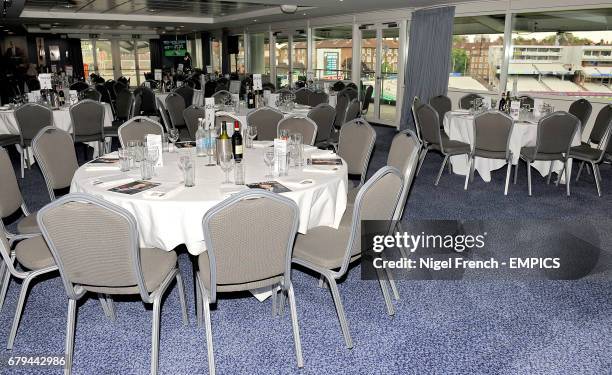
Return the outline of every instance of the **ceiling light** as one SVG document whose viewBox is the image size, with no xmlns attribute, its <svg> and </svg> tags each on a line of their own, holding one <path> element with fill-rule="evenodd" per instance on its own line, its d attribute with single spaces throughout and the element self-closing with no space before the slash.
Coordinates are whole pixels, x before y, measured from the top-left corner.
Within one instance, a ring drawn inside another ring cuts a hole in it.
<svg viewBox="0 0 612 375">
<path fill-rule="evenodd" d="M 156 9 L 147 9 L 147 11 L 151 13 L 155 13 L 159 11 Z"/>
<path fill-rule="evenodd" d="M 72 8 L 76 5 L 74 5 L 70 3 L 67 3 L 62 6 L 65 8 Z"/>
<path fill-rule="evenodd" d="M 255 20 L 254 18 L 253 22 L 257 22 L 256 18 Z"/>
<path fill-rule="evenodd" d="M 298 8 L 298 6 L 296 5 L 280 5 L 280 8 L 282 12 L 288 14 L 292 14 L 296 12 Z"/>
</svg>

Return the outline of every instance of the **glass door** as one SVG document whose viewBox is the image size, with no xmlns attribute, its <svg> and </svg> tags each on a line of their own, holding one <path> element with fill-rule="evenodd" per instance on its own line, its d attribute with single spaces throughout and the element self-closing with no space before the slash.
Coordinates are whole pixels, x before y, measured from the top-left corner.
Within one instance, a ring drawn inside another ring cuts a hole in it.
<svg viewBox="0 0 612 375">
<path fill-rule="evenodd" d="M 395 24 L 376 24 L 361 30 L 361 62 L 360 66 L 361 88 L 362 97 L 366 100 L 366 95 L 370 86 L 372 93 L 365 118 L 374 122 L 392 125 L 396 125 L 399 117 L 397 112 L 400 108 L 399 97 L 399 86 L 400 74 L 399 69 L 401 65 L 401 48 L 400 27 Z"/>
<path fill-rule="evenodd" d="M 120 56 L 120 61 L 121 73 L 124 77 L 128 78 L 130 86 L 138 86 L 138 78 L 137 65 L 135 55 L 136 48 L 134 40 L 119 40 Z"/>
<path fill-rule="evenodd" d="M 95 40 L 96 60 L 97 69 L 96 70 L 101 77 L 107 80 L 116 78 L 114 76 L 113 55 L 111 41 L 109 40 L 98 39 Z"/>
<path fill-rule="evenodd" d="M 278 88 L 285 88 L 290 87 L 289 72 L 289 39 L 288 35 L 282 34 L 277 34 L 275 37 L 275 50 L 276 72 L 276 79 L 275 86 Z"/>
</svg>

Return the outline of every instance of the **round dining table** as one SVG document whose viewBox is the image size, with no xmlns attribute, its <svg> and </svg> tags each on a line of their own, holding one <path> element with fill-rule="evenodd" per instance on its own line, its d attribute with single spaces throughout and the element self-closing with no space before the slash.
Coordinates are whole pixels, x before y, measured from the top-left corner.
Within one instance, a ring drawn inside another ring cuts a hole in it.
<svg viewBox="0 0 612 375">
<path fill-rule="evenodd" d="M 473 146 L 474 138 L 474 115 L 466 110 L 454 110 L 446 113 L 443 122 L 444 130 L 450 139 L 467 143 Z M 537 119 L 520 119 L 515 120 L 509 142 L 509 148 L 512 153 L 512 164 L 517 166 L 520 156 L 520 151 L 522 147 L 531 147 L 536 145 L 537 135 Z M 503 168 L 506 164 L 505 160 L 476 157 L 475 164 L 475 169 L 485 182 L 491 182 L 491 171 Z M 466 155 L 457 155 L 450 158 L 452 165 L 452 169 L 454 173 L 466 176 L 469 172 L 469 167 Z M 551 161 L 539 161 L 532 162 L 532 167 L 536 169 L 542 176 L 547 176 L 551 166 Z M 563 163 L 559 161 L 554 161 L 552 167 L 553 172 L 560 173 L 563 168 Z M 580 145 L 580 135 L 578 131 L 572 141 L 572 146 Z M 565 178 L 563 177 L 560 182 L 564 182 Z M 571 174 L 571 162 L 569 171 Z"/>
<path fill-rule="evenodd" d="M 121 172 L 117 164 L 89 163 L 78 168 L 73 178 L 70 191 L 91 194 L 124 208 L 133 214 L 138 224 L 140 246 L 144 248 L 158 248 L 169 251 L 184 243 L 191 255 L 198 255 L 206 250 L 203 238 L 202 219 L 208 210 L 234 193 L 250 188 L 244 185 L 224 184 L 224 174 L 219 166 L 207 166 L 209 157 L 196 157 L 195 186 L 185 188 L 181 171 L 177 163 L 180 153 L 187 152 L 196 153 L 193 147 L 163 154 L 163 166 L 156 166 L 153 178 L 148 181 L 158 185 L 147 190 L 131 194 L 109 190 L 140 179 L 140 170 L 135 168 L 127 172 Z M 307 233 L 308 229 L 319 226 L 338 227 L 347 205 L 347 195 L 348 177 L 346 163 L 338 166 L 315 166 L 291 167 L 287 176 L 270 177 L 268 168 L 264 162 L 264 152 L 271 147 L 271 142 L 255 142 L 254 147 L 245 149 L 243 161 L 245 168 L 245 184 L 269 181 L 276 181 L 290 190 L 281 194 L 293 200 L 299 208 L 299 233 Z M 333 156 L 330 152 L 305 145 L 304 158 Z M 111 158 L 116 157 L 116 153 L 105 156 Z M 233 180 L 232 172 L 229 181 Z"/>
</svg>

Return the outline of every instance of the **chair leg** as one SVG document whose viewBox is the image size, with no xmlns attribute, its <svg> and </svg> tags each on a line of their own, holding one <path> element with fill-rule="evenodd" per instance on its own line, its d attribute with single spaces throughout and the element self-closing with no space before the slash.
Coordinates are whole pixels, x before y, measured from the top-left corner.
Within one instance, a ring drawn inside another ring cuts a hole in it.
<svg viewBox="0 0 612 375">
<path fill-rule="evenodd" d="M 107 318 L 111 318 L 111 314 L 107 304 L 106 301 L 106 299 L 104 295 L 100 293 L 98 293 L 98 298 L 104 313 Z"/>
<path fill-rule="evenodd" d="M 581 161 L 577 174 L 575 182 L 576 181 L 577 183 L 581 175 L 583 167 L 584 167 L 585 163 L 585 161 Z"/>
<path fill-rule="evenodd" d="M 532 196 L 532 190 L 531 171 L 531 164 L 528 160 L 527 162 L 527 168 L 528 186 L 528 190 L 529 196 Z"/>
<path fill-rule="evenodd" d="M 510 177 L 511 173 L 512 163 L 511 161 L 508 161 L 507 166 L 506 180 L 505 183 L 504 195 L 507 195 L 509 188 Z"/>
<path fill-rule="evenodd" d="M 202 294 L 200 286 L 200 282 L 199 275 L 196 274 L 195 286 L 196 292 L 196 303 L 195 301 L 196 309 L 196 317 L 197 327 L 201 327 L 203 323 L 203 319 L 202 310 L 203 309 L 202 302 Z"/>
<path fill-rule="evenodd" d="M 274 288 L 272 291 L 271 297 L 272 309 L 272 316 L 275 317 L 277 316 L 277 309 L 278 293 L 278 289 Z"/>
<path fill-rule="evenodd" d="M 3 306 L 8 288 L 11 280 L 11 276 L 10 272 L 6 266 L 3 261 L 3 266 L 5 266 L 5 273 L 3 274 L 2 283 L 2 287 L 0 291 L 0 310 L 1 312 Z"/>
<path fill-rule="evenodd" d="M 387 280 L 384 278 L 380 269 L 376 269 L 376 271 L 379 283 L 383 296 L 388 315 L 392 316 L 395 314 L 395 310 L 391 300 L 390 294 L 389 293 Z"/>
<path fill-rule="evenodd" d="M 159 337 L 160 333 L 161 303 L 162 295 L 158 295 L 153 302 L 152 336 L 151 359 L 151 375 L 156 375 L 158 371 L 159 355 Z"/>
<path fill-rule="evenodd" d="M 518 171 L 520 162 L 520 158 L 517 162 L 516 166 L 515 167 L 514 178 L 513 183 L 516 184 L 517 182 Z"/>
<path fill-rule="evenodd" d="M 592 163 L 593 175 L 594 175 L 597 189 L 598 195 L 600 197 L 602 196 L 601 189 L 601 174 L 599 168 L 600 167 L 596 164 Z"/>
<path fill-rule="evenodd" d="M 425 149 L 421 151 L 420 159 L 416 174 L 417 175 L 419 174 L 424 161 L 427 154 L 428 150 L 426 147 Z"/>
<path fill-rule="evenodd" d="M 283 290 L 281 289 L 280 291 L 278 311 L 278 315 L 280 316 L 284 315 L 285 304 L 285 294 Z"/>
<path fill-rule="evenodd" d="M 550 164 L 547 179 L 547 185 L 549 185 L 551 180 L 552 176 L 554 161 L 551 161 Z M 558 177 L 560 178 L 560 174 Z"/>
<path fill-rule="evenodd" d="M 387 276 L 387 281 L 388 281 L 392 291 L 393 295 L 393 297 L 396 301 L 400 299 L 399 291 L 396 284 L 395 280 L 394 280 L 392 272 L 390 268 L 386 267 L 385 269 Z"/>
<path fill-rule="evenodd" d="M 112 298 L 112 297 L 107 295 L 106 298 L 106 303 L 108 308 L 109 314 L 109 318 L 112 320 L 110 321 L 115 321 L 116 319 L 116 311 L 114 306 L 114 302 Z"/>
<path fill-rule="evenodd" d="M 469 170 L 466 176 L 464 184 L 464 190 L 467 190 L 469 181 L 470 179 L 470 172 Z M 468 165 L 470 170 L 471 170 L 471 158 L 468 157 Z"/>
<path fill-rule="evenodd" d="M 334 301 L 341 328 L 345 341 L 346 347 L 350 350 L 353 346 L 353 342 L 349 331 L 348 322 L 344 310 L 342 302 L 337 285 L 335 281 L 331 275 L 325 275 Z"/>
<path fill-rule="evenodd" d="M 327 288 L 327 285 L 324 277 L 322 276 L 319 277 L 318 286 L 320 288 Z"/>
<path fill-rule="evenodd" d="M 300 368 L 304 367 L 304 364 L 300 337 L 298 319 L 294 291 L 292 285 L 290 284 L 287 290 L 288 297 L 290 309 L 290 314 L 291 316 L 294 341 L 296 355 L 298 367 Z"/>
<path fill-rule="evenodd" d="M 8 340 L 7 347 L 10 351 L 13 347 L 19 324 L 26 298 L 30 282 L 33 279 L 32 274 L 24 279 L 22 284 L 18 301 L 12 325 Z"/>
<path fill-rule="evenodd" d="M 183 322 L 184 326 L 189 324 L 189 320 L 187 312 L 187 308 L 184 285 L 180 271 L 177 271 L 176 275 L 176 279 L 181 307 L 182 312 Z"/>
<path fill-rule="evenodd" d="M 71 374 L 73 358 L 74 346 L 75 329 L 76 321 L 76 315 L 77 301 L 73 299 L 69 299 L 67 319 L 66 339 L 65 346 L 65 368 L 64 375 L 69 375 Z"/>
<path fill-rule="evenodd" d="M 434 185 L 437 186 L 441 177 L 441 175 L 444 169 L 445 165 L 448 161 L 449 156 L 447 155 L 446 154 L 443 162 L 438 173 L 436 180 Z"/>
<path fill-rule="evenodd" d="M 566 192 L 567 196 L 570 196 L 570 188 L 571 178 L 570 167 L 569 163 L 571 162 L 570 159 L 566 159 L 565 162 L 564 171 L 566 175 L 565 181 L 566 185 Z M 561 179 L 561 175 L 560 175 L 558 180 L 560 180 Z"/>
<path fill-rule="evenodd" d="M 21 176 L 22 180 L 24 178 L 25 160 L 25 148 L 22 148 L 20 153 L 21 169 Z"/>
<path fill-rule="evenodd" d="M 210 301 L 206 291 L 201 287 L 203 298 L 203 309 L 206 333 L 207 352 L 208 356 L 209 374 L 211 375 L 215 375 L 215 367 L 213 346 L 212 337 L 212 333 L 210 311 Z"/>
</svg>

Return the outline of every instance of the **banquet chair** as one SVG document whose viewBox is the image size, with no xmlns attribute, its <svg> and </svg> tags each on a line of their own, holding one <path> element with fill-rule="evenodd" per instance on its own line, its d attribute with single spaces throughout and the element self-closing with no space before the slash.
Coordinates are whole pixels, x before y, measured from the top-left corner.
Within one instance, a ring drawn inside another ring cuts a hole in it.
<svg viewBox="0 0 612 375">
<path fill-rule="evenodd" d="M 180 95 L 174 92 L 168 95 L 165 100 L 165 107 L 169 116 L 172 128 L 178 129 L 182 137 L 188 137 L 189 133 L 183 115 L 186 105 L 184 98 Z"/>
<path fill-rule="evenodd" d="M 424 144 L 424 150 L 420 160 L 422 164 L 428 151 L 433 150 L 440 152 L 445 157 L 437 175 L 434 185 L 437 186 L 445 166 L 449 161 L 449 157 L 457 155 L 469 155 L 471 148 L 469 144 L 460 141 L 450 140 L 440 127 L 438 113 L 431 105 L 423 103 L 416 110 L 416 115 L 418 126 L 421 132 L 421 136 Z"/>
<path fill-rule="evenodd" d="M 349 122 L 359 117 L 360 117 L 361 111 L 361 103 L 356 99 L 352 99 L 346 109 L 346 111 L 344 123 Z"/>
<path fill-rule="evenodd" d="M 183 112 L 183 117 L 186 125 L 190 140 L 194 141 L 199 124 L 199 118 L 205 118 L 205 112 L 204 108 L 194 105 L 187 107 Z"/>
<path fill-rule="evenodd" d="M 98 157 L 103 153 L 105 136 L 104 132 L 105 116 L 106 110 L 103 104 L 89 99 L 85 99 L 71 106 L 69 110 L 73 129 L 73 136 L 74 142 L 98 142 Z"/>
<path fill-rule="evenodd" d="M 40 231 L 36 222 L 36 213 L 31 214 L 22 196 L 12 164 L 8 153 L 6 149 L 0 147 L 0 190 L 3 194 L 0 194 L 0 236 L 4 236 L 8 238 L 11 244 L 17 240 L 30 237 L 39 233 Z M 22 216 L 17 223 L 16 227 L 17 233 L 12 233 L 8 231 L 4 224 L 4 220 L 9 217 L 13 217 L 18 210 L 21 210 Z"/>
<path fill-rule="evenodd" d="M 356 99 L 358 100 L 359 96 L 357 89 L 355 85 L 351 83 L 349 83 L 343 90 L 338 93 L 341 94 L 348 96 L 349 100 L 349 102 Z"/>
<path fill-rule="evenodd" d="M 525 161 L 527 165 L 528 187 L 529 196 L 532 196 L 531 169 L 531 163 L 538 160 L 548 161 L 551 163 L 548 175 L 547 184 L 551 181 L 553 163 L 557 160 L 564 163 L 563 170 L 558 174 L 557 185 L 563 173 L 569 171 L 569 164 L 571 159 L 569 158 L 571 145 L 576 133 L 580 131 L 580 120 L 576 117 L 566 112 L 558 111 L 541 118 L 538 123 L 536 145 L 531 147 L 522 147 L 520 153 L 520 158 Z M 566 174 L 566 194 L 570 197 L 570 187 L 571 175 Z M 515 169 L 514 183 L 516 183 L 518 168 L 518 163 Z"/>
<path fill-rule="evenodd" d="M 69 88 L 71 90 L 75 90 L 80 93 L 81 92 L 89 88 L 89 85 L 85 82 L 81 81 L 77 81 L 70 85 Z"/>
<path fill-rule="evenodd" d="M 587 144 L 582 144 L 579 146 L 571 147 L 569 157 L 581 161 L 576 180 L 578 182 L 583 167 L 586 162 L 590 164 L 593 171 L 593 176 L 595 180 L 597 191 L 599 196 L 602 197 L 601 186 L 602 179 L 599 166 L 603 161 L 605 152 L 610 148 L 610 139 L 612 131 L 612 117 L 608 117 L 607 120 L 606 128 L 597 145 L 597 147 L 592 147 Z"/>
<path fill-rule="evenodd" d="M 597 145 L 600 143 L 608 128 L 608 124 L 612 119 L 612 104 L 608 104 L 603 106 L 599 112 L 595 120 L 594 125 L 589 135 L 588 141 L 581 144 L 585 145 L 593 144 Z"/>
<path fill-rule="evenodd" d="M 139 112 L 135 111 L 133 115 L 136 116 L 157 116 L 156 99 L 155 94 L 152 89 L 145 86 L 140 86 L 134 90 L 134 97 L 140 96 L 141 100 L 140 110 Z"/>
<path fill-rule="evenodd" d="M 349 104 L 349 96 L 338 93 L 337 96 L 337 100 L 335 110 L 336 108 L 336 116 L 334 122 L 334 126 L 337 130 L 341 128 L 345 122 L 347 108 Z"/>
<path fill-rule="evenodd" d="M 118 96 L 119 93 L 123 91 L 129 91 L 129 85 L 119 79 L 113 84 L 112 88 L 116 96 Z"/>
<path fill-rule="evenodd" d="M 227 102 L 232 100 L 232 97 L 230 92 L 226 90 L 219 90 L 221 91 L 216 91 L 212 96 L 216 105 L 222 104 L 226 104 Z"/>
<path fill-rule="evenodd" d="M 172 127 L 170 118 L 167 110 L 164 104 L 160 98 L 156 98 L 157 107 L 160 114 L 165 131 L 168 132 Z"/>
<path fill-rule="evenodd" d="M 66 190 L 70 187 L 74 174 L 79 167 L 73 143 L 73 139 L 70 134 L 60 129 L 53 127 L 44 127 L 34 139 L 32 143 L 33 152 L 44 178 L 51 201 L 55 200 L 57 191 L 62 191 Z"/>
<path fill-rule="evenodd" d="M 174 90 L 174 92 L 184 98 L 184 105 L 187 107 L 193 104 L 194 93 L 194 89 L 188 85 L 184 85 L 184 86 L 178 88 Z"/>
<path fill-rule="evenodd" d="M 377 171 L 364 185 L 357 195 L 354 206 L 347 209 L 343 216 L 338 229 L 326 226 L 321 226 L 309 229 L 307 234 L 297 236 L 293 249 L 293 255 L 292 262 L 320 274 L 325 278 L 333 297 L 343 336 L 347 348 L 352 348 L 353 344 L 342 302 L 336 282 L 348 272 L 349 264 L 361 258 L 361 240 L 360 229 L 362 220 L 392 220 L 397 207 L 403 184 L 403 178 L 398 170 L 392 167 L 386 166 Z M 387 281 L 379 275 L 379 280 L 388 314 L 394 316 L 394 309 L 388 292 Z"/>
<path fill-rule="evenodd" d="M 94 88 L 92 87 L 86 88 L 88 89 L 83 90 L 81 95 L 84 100 L 87 99 L 95 101 L 100 102 L 102 97 L 102 94 Z"/>
<path fill-rule="evenodd" d="M 270 107 L 262 107 L 247 114 L 247 123 L 251 126 L 256 126 L 258 135 L 257 138 L 260 141 L 272 141 L 277 135 L 277 123 L 284 117 L 282 112 Z"/>
<path fill-rule="evenodd" d="M 133 140 L 144 141 L 147 134 L 152 134 L 163 135 L 164 133 L 163 126 L 157 122 L 147 117 L 141 116 L 136 116 L 126 122 L 120 126 L 118 131 L 119 139 L 122 148 L 127 147 L 127 142 Z"/>
<path fill-rule="evenodd" d="M 298 367 L 303 367 L 303 360 L 294 291 L 291 280 L 291 261 L 292 247 L 297 233 L 299 209 L 294 201 L 278 194 L 256 189 L 238 193 L 223 201 L 207 211 L 203 219 L 204 238 L 207 250 L 198 256 L 197 288 L 198 312 L 203 311 L 206 333 L 209 373 L 215 375 L 215 368 L 210 311 L 210 304 L 217 303 L 217 292 L 234 292 L 266 287 L 279 289 L 283 296 L 287 293 L 290 306 L 295 351 Z M 239 231 L 227 230 L 236 227 L 243 228 Z"/>
<path fill-rule="evenodd" d="M 18 299 L 12 324 L 7 343 L 7 350 L 13 349 L 14 343 L 29 289 L 30 283 L 40 276 L 56 271 L 58 269 L 43 237 L 39 234 L 33 237 L 23 239 L 19 241 L 12 251 L 11 246 L 5 235 L 0 234 L 0 255 L 3 259 L 2 264 L 3 279 L 2 290 L 0 293 L 0 309 L 1 309 L 8 289 L 11 277 L 22 280 Z"/>
<path fill-rule="evenodd" d="M 276 89 L 275 85 L 273 83 L 269 82 L 264 82 L 262 85 L 263 90 L 268 90 L 272 93 L 274 93 Z"/>
<path fill-rule="evenodd" d="M 317 125 L 317 134 L 315 144 L 318 147 L 322 147 L 327 146 L 332 135 L 333 127 L 333 123 L 335 116 L 335 109 L 327 103 L 320 103 L 308 112 L 307 117 L 313 120 Z"/>
<path fill-rule="evenodd" d="M 19 135 L 11 134 L 0 134 L 0 147 L 4 147 L 9 146 L 16 145 L 20 144 L 20 137 Z"/>
<path fill-rule="evenodd" d="M 590 117 L 592 111 L 592 107 L 591 103 L 587 100 L 582 98 L 573 102 L 570 106 L 568 112 L 573 115 L 579 119 L 581 123 L 580 122 L 581 132 L 585 128 Z"/>
<path fill-rule="evenodd" d="M 343 90 L 346 86 L 344 82 L 339 80 L 340 81 L 336 81 L 331 87 L 331 91 L 332 90 L 336 92 L 339 92 Z"/>
<path fill-rule="evenodd" d="M 183 325 L 188 324 L 183 282 L 177 263 L 177 253 L 154 248 L 140 248 L 139 238 L 136 220 L 129 211 L 101 199 L 85 194 L 69 194 L 40 209 L 37 220 L 59 270 L 69 300 L 68 309 L 65 354 L 65 374 L 71 374 L 73 357 L 77 302 L 89 292 L 109 295 L 139 295 L 145 304 L 153 304 L 151 363 L 150 374 L 157 374 L 158 367 L 160 320 L 162 299 L 171 282 L 176 279 L 182 311 Z"/>
<path fill-rule="evenodd" d="M 37 135 L 40 130 L 47 126 L 53 126 L 53 113 L 48 107 L 35 103 L 25 103 L 14 111 L 15 118 L 20 132 L 21 162 L 21 178 L 24 178 L 24 169 L 26 165 L 30 168 L 30 162 L 29 147 L 31 146 L 33 138 Z"/>
<path fill-rule="evenodd" d="M 418 96 L 414 96 L 411 106 L 411 113 L 413 120 L 417 138 L 421 144 L 421 148 L 424 148 L 425 145 L 421 134 L 421 130 L 416 113 L 416 109 L 421 105 L 421 101 Z M 419 159 L 419 164 L 417 168 L 416 175 L 418 175 L 422 166 L 424 159 L 426 155 L 426 150 L 423 150 L 423 152 L 420 152 Z"/>
<path fill-rule="evenodd" d="M 364 183 L 370 159 L 376 139 L 376 132 L 368 122 L 364 119 L 359 118 L 347 123 L 340 129 L 340 133 L 338 147 L 338 155 L 346 162 L 349 175 L 360 175 L 359 185 L 354 188 L 358 188 Z"/>
<path fill-rule="evenodd" d="M 293 133 L 301 133 L 303 138 L 303 143 L 309 145 L 314 145 L 316 138 L 318 127 L 316 123 L 311 119 L 307 117 L 301 116 L 292 116 L 281 119 L 278 123 L 277 128 L 277 133 L 279 137 L 282 130 L 288 130 L 290 134 Z"/>
<path fill-rule="evenodd" d="M 321 104 L 328 104 L 329 98 L 327 93 L 319 91 L 310 92 L 308 99 L 308 105 L 312 107 L 315 107 Z"/>
<path fill-rule="evenodd" d="M 115 103 L 116 109 L 116 114 L 117 120 L 113 124 L 115 127 L 120 125 L 124 122 L 128 120 L 133 117 L 134 101 L 134 96 L 129 90 L 125 89 L 120 91 L 116 95 Z"/>
<path fill-rule="evenodd" d="M 484 99 L 484 97 L 480 95 L 474 93 L 470 93 L 460 98 L 459 103 L 459 108 L 462 109 L 469 109 L 471 105 L 471 102 L 475 100 L 476 99 Z"/>
<path fill-rule="evenodd" d="M 309 105 L 309 97 L 312 93 L 309 89 L 305 88 L 300 88 L 294 92 L 295 97 L 294 101 L 296 104 L 303 105 Z"/>
<path fill-rule="evenodd" d="M 364 116 L 368 113 L 370 104 L 371 104 L 373 93 L 374 87 L 371 85 L 367 85 L 365 89 L 364 95 L 361 112 L 362 116 Z"/>
<path fill-rule="evenodd" d="M 438 113 L 441 124 L 442 125 L 443 120 L 446 113 L 452 111 L 452 103 L 450 98 L 444 95 L 438 95 L 429 99 L 429 103 Z"/>
<path fill-rule="evenodd" d="M 228 112 L 221 111 L 217 111 L 215 114 L 215 127 L 220 134 L 221 129 L 223 121 L 225 121 L 228 129 L 233 129 L 234 124 L 235 120 L 239 122 L 241 131 L 245 129 L 245 127 L 240 118 L 236 115 L 232 113 Z"/>
<path fill-rule="evenodd" d="M 512 165 L 512 153 L 510 150 L 510 139 L 514 124 L 513 119 L 505 113 L 495 110 L 482 113 L 476 116 L 475 115 L 473 128 L 474 140 L 471 151 L 468 157 L 469 172 L 466 176 L 464 190 L 467 190 L 469 180 L 473 181 L 474 175 L 475 161 L 476 157 L 491 159 L 501 159 L 506 161 L 507 167 L 504 195 L 507 195 L 509 184 Z"/>
</svg>

